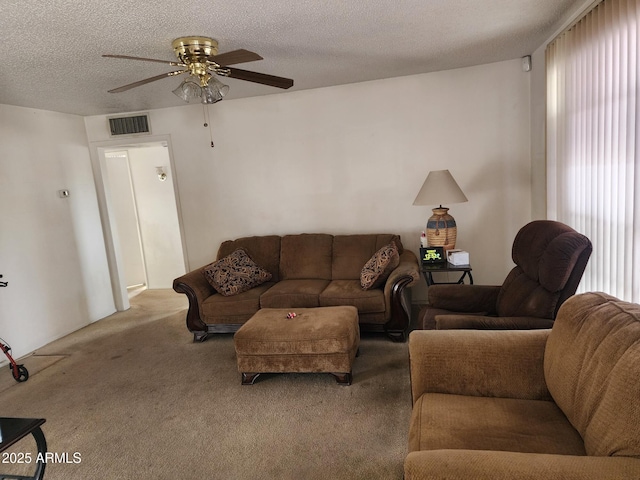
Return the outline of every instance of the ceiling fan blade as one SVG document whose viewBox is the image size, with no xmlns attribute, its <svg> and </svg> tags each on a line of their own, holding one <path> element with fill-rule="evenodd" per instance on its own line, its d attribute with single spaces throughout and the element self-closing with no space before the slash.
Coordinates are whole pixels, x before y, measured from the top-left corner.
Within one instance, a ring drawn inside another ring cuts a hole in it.
<svg viewBox="0 0 640 480">
<path fill-rule="evenodd" d="M 179 75 L 180 74 L 188 72 L 186 71 L 177 71 L 164 73 L 159 75 L 142 80 L 126 85 L 107 91 L 110 93 L 120 93 L 133 88 L 149 83 L 171 76 Z"/>
<path fill-rule="evenodd" d="M 121 55 L 117 55 L 103 54 L 102 57 L 111 58 L 125 59 L 132 60 L 136 60 L 153 62 L 162 63 L 167 65 L 176 66 L 182 66 L 183 64 L 170 61 L 154 59 L 140 57 Z"/>
<path fill-rule="evenodd" d="M 224 66 L 261 60 L 264 58 L 253 52 L 243 49 L 236 50 L 220 54 L 213 56 L 212 59 L 214 61 L 219 65 Z"/>
<path fill-rule="evenodd" d="M 284 89 L 287 89 L 293 86 L 294 81 L 291 79 L 255 72 L 234 68 L 228 68 L 229 72 L 228 77 L 252 82 L 267 85 Z"/>
</svg>

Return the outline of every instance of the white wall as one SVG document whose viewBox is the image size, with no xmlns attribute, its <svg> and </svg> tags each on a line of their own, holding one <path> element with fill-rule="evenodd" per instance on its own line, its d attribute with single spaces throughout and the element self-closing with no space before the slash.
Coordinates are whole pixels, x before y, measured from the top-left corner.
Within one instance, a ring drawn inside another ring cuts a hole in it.
<svg viewBox="0 0 640 480">
<path fill-rule="evenodd" d="M 489 65 L 326 88 L 221 102 L 209 107 L 211 129 L 203 127 L 203 106 L 196 105 L 150 111 L 153 135 L 170 135 L 190 270 L 212 261 L 221 240 L 249 235 L 313 232 L 345 233 L 366 232 L 399 232 L 406 247 L 418 251 L 419 234 L 431 213 L 429 208 L 411 205 L 429 170 L 449 168 L 470 201 L 449 207 L 458 224 L 458 247 L 470 251 L 476 283 L 500 283 L 511 266 L 510 249 L 517 230 L 531 219 L 531 186 L 529 74 L 522 72 L 520 59 Z M 86 117 L 85 121 L 90 142 L 108 141 L 105 116 Z M 426 288 L 414 289 L 414 302 L 426 297 Z M 212 133 L 216 148 L 209 147 Z"/>
<path fill-rule="evenodd" d="M 114 312 L 114 307 L 86 135 L 82 117 L 4 105 L 0 105 L 0 270 L 9 287 L 0 289 L 0 335 L 12 345 L 14 357 L 19 357 L 51 341 Z M 57 191 L 66 188 L 72 194 L 66 199 L 58 197 Z"/>
</svg>

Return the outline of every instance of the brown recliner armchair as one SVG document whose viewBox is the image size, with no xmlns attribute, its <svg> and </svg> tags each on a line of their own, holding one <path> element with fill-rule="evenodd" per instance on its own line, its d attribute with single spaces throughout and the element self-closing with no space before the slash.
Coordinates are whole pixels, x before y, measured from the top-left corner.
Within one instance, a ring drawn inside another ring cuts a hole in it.
<svg viewBox="0 0 640 480">
<path fill-rule="evenodd" d="M 640 305 L 622 301 L 602 293 L 574 295 L 562 305 L 552 329 L 487 331 L 475 330 L 413 330 L 409 339 L 411 386 L 413 406 L 409 432 L 409 451 L 404 464 L 404 480 L 538 480 L 640 480 L 640 381 Z"/>
<path fill-rule="evenodd" d="M 549 220 L 536 220 L 522 227 L 514 239 L 512 257 L 515 265 L 501 286 L 469 285 L 433 285 L 428 289 L 429 304 L 422 310 L 422 329 L 528 329 L 551 328 L 559 308 L 565 300 L 574 294 L 583 274 L 592 251 L 592 245 L 589 239 L 563 223 Z"/>
</svg>

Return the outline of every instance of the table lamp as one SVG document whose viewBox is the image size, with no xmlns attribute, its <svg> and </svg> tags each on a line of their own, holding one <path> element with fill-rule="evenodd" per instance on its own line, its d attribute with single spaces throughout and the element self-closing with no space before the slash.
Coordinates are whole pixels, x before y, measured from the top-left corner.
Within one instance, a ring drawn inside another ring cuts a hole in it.
<svg viewBox="0 0 640 480">
<path fill-rule="evenodd" d="M 432 209 L 433 215 L 427 220 L 426 231 L 428 246 L 442 246 L 446 250 L 455 248 L 457 233 L 457 227 L 454 218 L 448 214 L 448 208 L 441 205 L 446 204 L 467 202 L 468 200 L 449 171 L 449 170 L 430 171 L 412 205 L 440 205 Z"/>
</svg>

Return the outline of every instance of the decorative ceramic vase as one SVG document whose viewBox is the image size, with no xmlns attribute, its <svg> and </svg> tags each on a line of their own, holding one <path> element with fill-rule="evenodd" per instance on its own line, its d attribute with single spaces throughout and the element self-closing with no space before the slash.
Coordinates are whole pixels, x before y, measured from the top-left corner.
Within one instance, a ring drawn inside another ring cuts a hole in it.
<svg viewBox="0 0 640 480">
<path fill-rule="evenodd" d="M 440 207 L 432 209 L 433 214 L 428 220 L 426 228 L 427 238 L 429 246 L 440 246 L 444 247 L 445 251 L 455 248 L 457 233 L 457 227 L 454 218 L 446 212 L 450 209 L 443 207 Z"/>
</svg>

